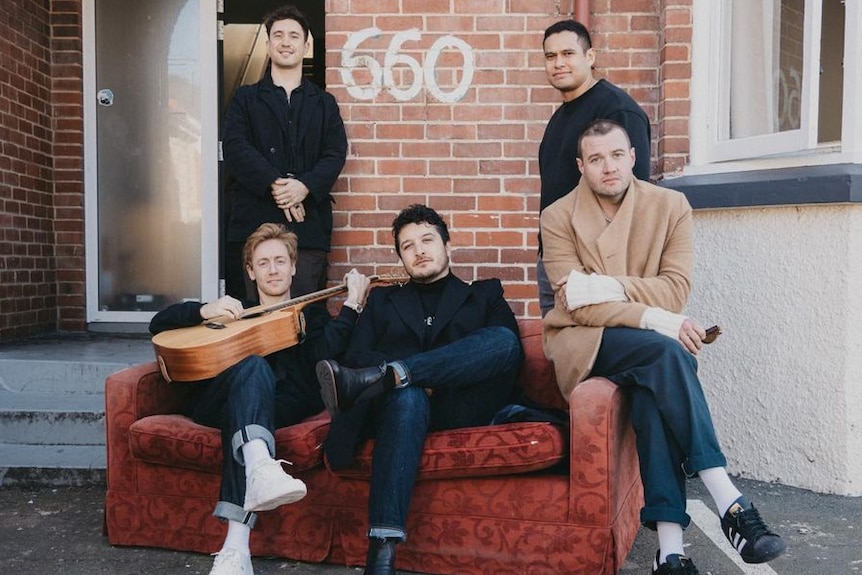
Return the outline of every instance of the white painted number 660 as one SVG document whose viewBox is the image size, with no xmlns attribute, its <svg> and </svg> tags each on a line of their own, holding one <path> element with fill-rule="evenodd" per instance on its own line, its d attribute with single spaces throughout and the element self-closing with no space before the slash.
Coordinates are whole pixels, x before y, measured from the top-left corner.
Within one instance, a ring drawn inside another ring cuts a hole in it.
<svg viewBox="0 0 862 575">
<path fill-rule="evenodd" d="M 415 28 L 395 33 L 386 52 L 382 68 L 373 57 L 361 55 L 356 57 L 353 52 L 364 41 L 370 38 L 379 36 L 383 33 L 379 28 L 371 27 L 357 32 L 349 37 L 342 52 L 341 76 L 349 94 L 358 100 L 369 100 L 374 98 L 384 86 L 397 101 L 408 101 L 418 94 L 422 86 L 423 78 L 429 93 L 441 102 L 450 103 L 457 101 L 465 95 L 472 81 L 474 72 L 473 53 L 471 47 L 461 39 L 450 35 L 439 38 L 431 47 L 422 66 L 415 58 L 398 53 L 405 41 L 418 41 L 420 37 L 419 30 Z M 462 77 L 458 85 L 450 92 L 442 92 L 437 84 L 435 68 L 441 52 L 447 48 L 455 48 L 461 52 L 464 60 Z M 412 71 L 413 81 L 408 88 L 395 87 L 392 70 L 397 65 L 407 66 Z M 361 67 L 367 68 L 372 76 L 370 85 L 358 86 L 352 72 Z"/>
</svg>

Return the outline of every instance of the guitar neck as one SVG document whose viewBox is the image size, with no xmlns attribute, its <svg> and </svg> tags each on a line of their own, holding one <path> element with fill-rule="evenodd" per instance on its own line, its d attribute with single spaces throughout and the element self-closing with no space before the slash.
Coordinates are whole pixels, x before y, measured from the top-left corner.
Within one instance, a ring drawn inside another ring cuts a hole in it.
<svg viewBox="0 0 862 575">
<path fill-rule="evenodd" d="M 344 283 L 339 285 L 293 298 L 286 301 L 275 304 L 254 306 L 243 311 L 242 317 L 247 317 L 267 313 L 289 307 L 294 307 L 298 310 L 307 305 L 316 301 L 322 300 L 347 291 L 347 285 Z M 381 279 L 376 274 L 367 278 L 373 283 Z"/>
</svg>

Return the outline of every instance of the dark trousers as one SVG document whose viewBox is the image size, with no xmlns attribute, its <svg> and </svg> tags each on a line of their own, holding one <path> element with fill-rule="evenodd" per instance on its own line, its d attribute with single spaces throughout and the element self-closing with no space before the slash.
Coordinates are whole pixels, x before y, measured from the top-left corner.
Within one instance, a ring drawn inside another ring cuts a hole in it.
<svg viewBox="0 0 862 575">
<path fill-rule="evenodd" d="M 657 521 L 678 523 L 685 527 L 691 522 L 686 510 L 685 479 L 704 469 L 726 466 L 726 460 L 720 449 L 709 410 L 697 373 L 697 360 L 679 342 L 651 330 L 620 328 L 605 328 L 600 348 L 591 375 L 606 377 L 625 390 L 631 399 L 631 417 L 635 432 L 645 499 L 640 521 L 652 529 Z"/>
<path fill-rule="evenodd" d="M 221 429 L 223 452 L 223 466 L 220 499 L 215 512 L 216 516 L 253 525 L 255 516 L 243 510 L 246 484 L 242 445 L 254 439 L 262 439 L 267 443 L 271 456 L 275 454 L 274 429 L 294 424 L 322 410 L 322 401 L 312 401 L 298 393 L 295 387 L 278 383 L 268 361 L 259 356 L 250 356 L 211 380 L 201 383 L 203 387 L 192 409 L 192 418 L 196 423 Z"/>
<path fill-rule="evenodd" d="M 506 327 L 490 327 L 481 329 L 454 343 L 401 360 L 409 372 L 410 386 L 391 390 L 373 400 L 371 419 L 376 437 L 372 461 L 369 508 L 370 535 L 406 538 L 405 523 L 427 431 L 488 425 L 496 412 L 509 402 L 513 393 L 523 354 L 518 337 Z"/>
</svg>

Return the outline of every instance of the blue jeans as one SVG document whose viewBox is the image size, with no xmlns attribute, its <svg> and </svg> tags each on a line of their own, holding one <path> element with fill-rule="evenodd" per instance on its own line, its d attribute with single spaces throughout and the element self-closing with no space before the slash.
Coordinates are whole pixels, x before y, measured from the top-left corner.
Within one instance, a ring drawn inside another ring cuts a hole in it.
<svg viewBox="0 0 862 575">
<path fill-rule="evenodd" d="M 523 356 L 519 339 L 511 330 L 501 327 L 487 327 L 479 330 L 451 344 L 401 360 L 408 372 L 410 384 L 406 387 L 393 389 L 372 400 L 371 421 L 376 439 L 373 453 L 369 506 L 370 536 L 406 538 L 405 524 L 427 431 L 488 425 L 496 412 L 511 400 Z"/>
<path fill-rule="evenodd" d="M 635 433 L 646 503 L 641 512 L 641 522 L 652 529 L 658 520 L 677 523 L 685 527 L 691 522 L 686 510 L 685 479 L 704 469 L 726 466 L 726 460 L 720 449 L 704 394 L 698 378 L 696 358 L 678 342 L 651 330 L 618 327 L 605 328 L 600 348 L 590 375 L 606 377 L 625 390 L 631 400 L 631 418 Z"/>
<path fill-rule="evenodd" d="M 256 518 L 255 514 L 246 512 L 243 508 L 246 484 L 242 445 L 254 439 L 261 439 L 266 442 L 271 456 L 275 455 L 274 429 L 294 424 L 321 410 L 321 404 L 315 404 L 295 391 L 295 387 L 278 382 L 268 362 L 260 356 L 249 356 L 209 381 L 201 383 L 202 388 L 190 414 L 196 423 L 221 429 L 223 451 L 223 467 L 219 501 L 214 512 L 217 517 L 241 522 L 253 526 Z"/>
</svg>

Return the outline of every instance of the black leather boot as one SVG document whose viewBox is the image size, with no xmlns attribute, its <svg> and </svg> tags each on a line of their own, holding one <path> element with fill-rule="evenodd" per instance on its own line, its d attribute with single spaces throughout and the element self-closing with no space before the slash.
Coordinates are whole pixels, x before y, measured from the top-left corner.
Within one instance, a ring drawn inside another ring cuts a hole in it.
<svg viewBox="0 0 862 575">
<path fill-rule="evenodd" d="M 344 367 L 332 360 L 322 360 L 317 363 L 316 372 L 321 388 L 322 399 L 331 416 L 351 407 L 354 403 L 372 398 L 395 386 L 395 376 L 393 371 L 384 364 L 377 367 L 354 369 Z"/>
<path fill-rule="evenodd" d="M 395 566 L 395 557 L 396 545 L 400 540 L 397 538 L 391 538 L 369 537 L 369 544 L 364 575 L 396 575 Z"/>
</svg>

